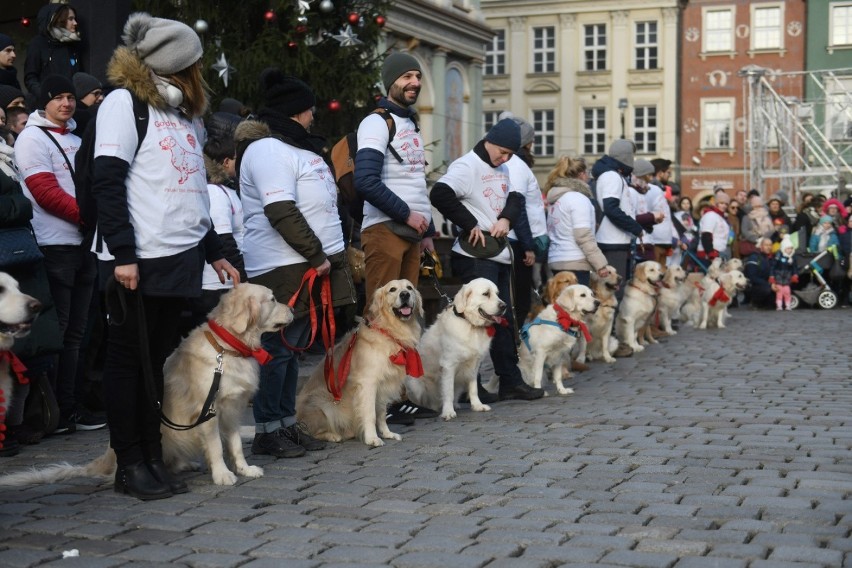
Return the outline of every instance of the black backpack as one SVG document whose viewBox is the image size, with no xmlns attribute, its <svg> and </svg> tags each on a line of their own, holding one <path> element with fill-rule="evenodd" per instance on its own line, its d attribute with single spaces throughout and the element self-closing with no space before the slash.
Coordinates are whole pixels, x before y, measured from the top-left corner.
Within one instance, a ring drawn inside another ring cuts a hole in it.
<svg viewBox="0 0 852 568">
<path fill-rule="evenodd" d="M 97 113 L 89 121 L 81 138 L 81 143 L 74 160 L 73 178 L 75 183 L 76 199 L 78 205 L 84 239 L 82 245 L 86 251 L 91 247 L 96 229 L 98 213 L 96 200 L 92 194 L 92 185 L 94 178 L 94 159 Z M 138 152 L 146 136 L 149 119 L 149 112 L 148 105 L 136 96 L 132 91 L 127 91 L 131 94 L 138 142 L 133 156 Z M 99 243 L 98 250 L 101 248 Z"/>
</svg>

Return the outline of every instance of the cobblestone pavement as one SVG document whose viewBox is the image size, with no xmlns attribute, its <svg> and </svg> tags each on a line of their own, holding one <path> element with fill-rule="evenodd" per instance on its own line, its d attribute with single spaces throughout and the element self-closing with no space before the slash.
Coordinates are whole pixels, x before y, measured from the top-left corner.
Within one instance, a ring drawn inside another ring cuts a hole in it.
<svg viewBox="0 0 852 568">
<path fill-rule="evenodd" d="M 455 421 L 420 420 L 415 427 L 393 427 L 404 439 L 373 450 L 353 440 L 295 459 L 248 458 L 265 468 L 265 477 L 228 487 L 213 486 L 206 472 L 185 475 L 192 492 L 149 504 L 114 493 L 111 486 L 81 479 L 61 484 L 0 492 L 0 567 L 62 564 L 71 566 L 317 567 L 321 566 L 472 567 L 638 566 L 643 568 L 852 566 L 852 432 L 850 370 L 852 363 L 851 310 L 766 312 L 738 309 L 727 330 L 702 332 L 689 329 L 611 367 L 598 363 L 571 382 L 578 392 L 567 398 L 552 396 L 535 402 L 498 402 L 487 415 L 463 409 Z M 65 460 L 78 464 L 99 454 L 108 443 L 105 430 L 53 437 L 0 462 L 0 472 Z M 252 431 L 248 412 L 244 431 L 247 453 Z M 79 550 L 79 557 L 62 560 L 62 551 Z"/>
</svg>

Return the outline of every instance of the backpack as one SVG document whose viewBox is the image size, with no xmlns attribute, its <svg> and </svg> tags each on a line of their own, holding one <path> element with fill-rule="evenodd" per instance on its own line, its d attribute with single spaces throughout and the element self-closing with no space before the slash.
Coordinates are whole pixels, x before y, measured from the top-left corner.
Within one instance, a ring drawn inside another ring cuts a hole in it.
<svg viewBox="0 0 852 568">
<path fill-rule="evenodd" d="M 73 177 L 84 239 L 82 245 L 86 251 L 91 247 L 95 234 L 98 214 L 96 201 L 92 193 L 92 185 L 94 177 L 94 160 L 97 114 L 96 112 L 89 122 L 81 138 L 81 143 L 74 160 Z M 128 91 L 131 95 L 138 142 L 133 156 L 138 153 L 146 135 L 149 121 L 149 112 L 148 105 L 136 96 L 132 91 Z M 99 242 L 98 250 L 102 249 Z"/>
<path fill-rule="evenodd" d="M 335 143 L 330 152 L 330 159 L 337 187 L 342 200 L 348 207 L 351 216 L 360 222 L 363 217 L 363 206 L 364 200 L 355 191 L 354 180 L 355 156 L 358 150 L 357 130 L 347 134 L 336 143 Z M 396 134 L 395 122 L 389 110 L 382 108 L 373 109 L 372 114 L 379 114 L 386 122 L 389 133 L 387 149 L 401 165 L 404 161 L 391 144 Z"/>
</svg>

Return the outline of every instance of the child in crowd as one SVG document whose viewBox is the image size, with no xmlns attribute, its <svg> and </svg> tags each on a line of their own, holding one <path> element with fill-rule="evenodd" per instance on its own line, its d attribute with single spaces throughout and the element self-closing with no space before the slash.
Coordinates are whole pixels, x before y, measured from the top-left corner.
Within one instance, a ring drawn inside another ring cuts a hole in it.
<svg viewBox="0 0 852 568">
<path fill-rule="evenodd" d="M 826 214 L 821 217 L 818 224 L 814 229 L 811 236 L 808 247 L 808 251 L 818 253 L 824 251 L 832 246 L 837 246 L 839 249 L 839 240 L 833 224 L 834 220 L 830 215 Z"/>
<path fill-rule="evenodd" d="M 792 310 L 791 299 L 791 290 L 790 285 L 798 282 L 798 276 L 794 259 L 794 255 L 795 249 L 789 236 L 785 235 L 781 242 L 780 249 L 776 255 L 772 264 L 769 281 L 773 290 L 776 294 L 776 309 L 779 311 L 783 310 L 786 305 L 786 310 Z"/>
</svg>

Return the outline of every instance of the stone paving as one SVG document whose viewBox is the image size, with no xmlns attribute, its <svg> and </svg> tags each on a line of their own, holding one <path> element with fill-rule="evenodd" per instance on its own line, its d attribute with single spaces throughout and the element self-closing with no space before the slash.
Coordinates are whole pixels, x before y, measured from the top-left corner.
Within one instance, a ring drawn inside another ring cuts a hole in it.
<svg viewBox="0 0 852 568">
<path fill-rule="evenodd" d="M 604 566 L 662 568 L 747 567 L 852 567 L 852 384 L 851 310 L 767 312 L 738 309 L 727 330 L 703 332 L 689 329 L 611 367 L 599 363 L 572 381 L 576 395 L 529 402 L 498 402 L 488 414 L 475 414 L 465 407 L 455 421 L 420 420 L 415 427 L 393 427 L 404 439 L 374 450 L 352 440 L 291 461 L 249 456 L 249 462 L 264 466 L 266 476 L 229 487 L 212 486 L 207 473 L 186 474 L 192 492 L 149 504 L 113 493 L 111 485 L 82 480 L 0 492 L 0 567 L 47 566 L 336 567 L 509 567 Z M 99 454 L 108 443 L 105 430 L 53 437 L 0 462 L 0 472 L 65 460 L 78 464 Z M 249 413 L 244 431 L 248 452 L 251 432 Z M 78 549 L 79 557 L 62 559 L 63 551 Z"/>
</svg>

